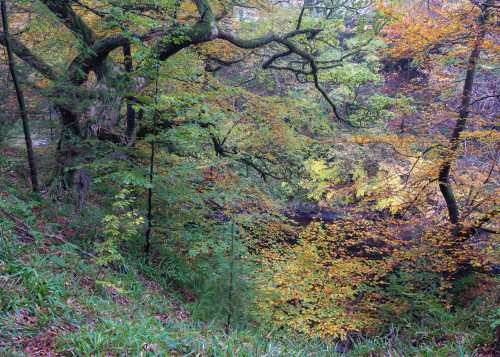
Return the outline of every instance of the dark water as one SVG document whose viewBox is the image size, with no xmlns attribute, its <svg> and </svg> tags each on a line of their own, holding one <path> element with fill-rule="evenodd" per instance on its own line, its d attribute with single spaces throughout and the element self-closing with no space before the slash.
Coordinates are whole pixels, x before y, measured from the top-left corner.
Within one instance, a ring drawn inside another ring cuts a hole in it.
<svg viewBox="0 0 500 357">
<path fill-rule="evenodd" d="M 298 226 L 302 226 L 304 227 L 308 225 L 313 222 L 318 222 L 322 221 L 325 222 L 337 220 L 342 218 L 341 214 L 331 213 L 312 213 L 308 212 L 306 213 L 298 212 L 293 213 L 285 214 L 286 217 L 294 221 Z"/>
</svg>

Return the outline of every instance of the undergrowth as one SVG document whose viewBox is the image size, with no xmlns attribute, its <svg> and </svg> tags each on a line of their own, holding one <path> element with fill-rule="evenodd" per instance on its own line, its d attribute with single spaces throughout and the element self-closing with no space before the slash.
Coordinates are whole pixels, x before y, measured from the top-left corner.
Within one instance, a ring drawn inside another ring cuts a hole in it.
<svg viewBox="0 0 500 357">
<path fill-rule="evenodd" d="M 141 245 L 132 241 L 120 252 L 125 259 L 119 264 L 100 266 L 78 253 L 75 245 L 90 250 L 103 235 L 100 225 L 102 217 L 109 213 L 101 206 L 90 202 L 88 212 L 83 212 L 75 219 L 71 202 L 54 204 L 53 198 L 13 190 L 15 175 L 2 181 L 1 207 L 9 207 L 10 213 L 33 227 L 28 237 L 18 233 L 14 222 L 1 215 L 0 224 L 0 356 L 60 355 L 65 356 L 427 356 L 493 356 L 494 330 L 500 320 L 500 293 L 498 277 L 477 274 L 468 276 L 455 285 L 451 305 L 435 304 L 430 296 L 427 302 L 433 309 L 419 309 L 419 316 L 408 316 L 407 320 L 396 321 L 380 336 L 349 335 L 344 341 L 328 340 L 298 335 L 293 336 L 281 330 L 270 331 L 259 324 L 257 318 L 233 323 L 228 332 L 221 312 L 219 319 L 214 319 L 227 282 L 206 280 L 204 284 L 181 287 L 184 278 L 173 270 L 178 264 L 173 256 L 147 264 L 137 251 Z M 71 243 L 61 245 L 43 235 L 57 231 L 62 232 Z M 229 269 L 222 264 L 215 269 Z M 425 295 L 419 301 L 425 304 Z"/>
<path fill-rule="evenodd" d="M 93 356 L 336 356 L 344 355 L 363 356 L 481 356 L 493 342 L 492 325 L 498 318 L 498 279 L 485 276 L 468 277 L 455 293 L 457 306 L 452 309 L 435 310 L 417 320 L 392 326 L 385 336 L 370 338 L 352 335 L 348 341 L 334 342 L 300 336 L 291 337 L 277 333 L 267 334 L 261 330 L 236 328 L 228 335 L 218 321 L 194 321 L 181 301 L 169 290 L 160 274 L 139 260 L 132 260 L 129 266 L 121 271 L 109 269 L 98 269 L 76 253 L 71 245 L 49 245 L 45 240 L 27 241 L 9 232 L 4 222 L 0 243 L 0 315 L 0 355 L 25 356 L 57 352 L 62 355 Z M 470 300 L 471 291 L 478 297 Z"/>
</svg>

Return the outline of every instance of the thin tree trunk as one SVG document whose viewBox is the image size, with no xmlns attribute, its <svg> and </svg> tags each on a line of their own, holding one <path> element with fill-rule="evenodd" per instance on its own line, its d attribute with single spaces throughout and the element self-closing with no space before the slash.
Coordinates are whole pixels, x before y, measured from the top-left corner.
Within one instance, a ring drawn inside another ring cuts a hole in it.
<svg viewBox="0 0 500 357">
<path fill-rule="evenodd" d="M 126 108 L 127 111 L 126 116 L 126 135 L 127 141 L 130 141 L 134 132 L 135 126 L 136 113 L 132 106 L 133 102 L 133 97 L 127 95 L 126 100 L 127 101 Z M 127 73 L 127 79 L 130 84 L 131 81 L 131 74 L 133 69 L 133 65 L 131 53 L 131 48 L 130 44 L 123 47 L 123 51 L 125 66 L 125 70 Z"/>
<path fill-rule="evenodd" d="M 451 166 L 460 143 L 460 135 L 465 129 L 469 113 L 469 108 L 471 101 L 471 97 L 475 74 L 480 54 L 486 31 L 485 21 L 488 15 L 488 10 L 484 8 L 478 20 L 478 25 L 479 31 L 476 36 L 473 49 L 470 55 L 462 94 L 459 116 L 456 122 L 451 135 L 449 147 L 448 147 L 445 160 L 440 166 L 438 180 L 440 190 L 447 205 L 449 219 L 452 224 L 458 225 L 460 221 L 459 211 L 456 199 L 449 178 Z"/>
<path fill-rule="evenodd" d="M 149 175 L 150 186 L 148 189 L 148 211 L 147 215 L 148 221 L 148 226 L 145 237 L 145 251 L 146 259 L 149 259 L 150 253 L 151 244 L 151 240 L 150 236 L 153 225 L 152 220 L 152 205 L 154 170 L 155 151 L 157 118 L 157 106 L 158 96 L 159 74 L 159 64 L 157 64 L 156 78 L 155 85 L 154 109 L 153 114 L 153 138 L 151 142 L 150 168 Z"/>
<path fill-rule="evenodd" d="M 30 131 L 29 126 L 24 98 L 17 76 L 14 59 L 10 42 L 8 29 L 7 12 L 5 0 L 1 0 L 1 13 L 6 46 L 9 62 L 9 66 L 15 88 L 20 109 L 20 111 L 23 127 L 24 134 L 31 179 L 33 192 L 38 192 L 39 189 L 36 160 L 35 160 Z"/>
<path fill-rule="evenodd" d="M 153 139 L 151 143 L 150 167 L 149 177 L 150 185 L 148 189 L 148 211 L 147 215 L 148 223 L 148 227 L 146 231 L 145 240 L 145 251 L 146 259 L 149 259 L 151 244 L 151 231 L 153 226 L 152 219 L 152 198 L 153 194 L 152 189 L 154 174 L 155 145 L 155 139 Z M 153 135 L 156 136 L 156 126 L 154 123 L 154 130 Z"/>
<path fill-rule="evenodd" d="M 231 250 L 230 255 L 231 253 L 230 272 L 229 280 L 228 299 L 229 309 L 228 311 L 226 329 L 226 334 L 230 335 L 231 318 L 234 313 L 234 308 L 232 298 L 233 292 L 234 258 L 234 227 L 235 229 L 234 214 L 232 218 L 231 235 Z"/>
</svg>

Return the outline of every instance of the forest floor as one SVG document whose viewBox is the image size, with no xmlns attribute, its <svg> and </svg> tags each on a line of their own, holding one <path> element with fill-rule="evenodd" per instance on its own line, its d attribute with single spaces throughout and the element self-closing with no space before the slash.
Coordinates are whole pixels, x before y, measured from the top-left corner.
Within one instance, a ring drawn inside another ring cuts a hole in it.
<svg viewBox="0 0 500 357">
<path fill-rule="evenodd" d="M 500 280 L 498 276 L 478 275 L 465 278 L 457 288 L 455 308 L 429 310 L 425 316 L 389 327 L 384 335 L 377 337 L 351 336 L 350 341 L 331 341 L 299 335 L 293 336 L 280 331 L 271 332 L 255 327 L 234 327 L 227 333 L 223 322 L 195 320 L 190 313 L 190 303 L 196 298 L 180 286 L 174 286 L 154 265 L 134 256 L 127 256 L 123 265 L 115 267 L 97 265 L 80 252 L 93 250 L 85 241 L 97 224 L 86 217 L 75 218 L 71 201 L 55 201 L 51 191 L 39 196 L 29 193 L 26 178 L 18 173 L 26 172 L 16 150 L 3 150 L 1 156 L 0 206 L 11 216 L 0 213 L 0 356 L 463 356 L 490 357 L 499 356 L 493 350 L 495 339 L 493 330 L 500 322 Z M 105 197 L 94 194 L 89 201 L 90 205 L 104 204 Z M 56 229 L 67 243 L 52 237 Z M 19 229 L 26 224 L 30 229 Z"/>
<path fill-rule="evenodd" d="M 235 330 L 229 335 L 225 333 L 222 325 L 215 322 L 193 321 L 178 292 L 167 291 L 154 267 L 141 263 L 119 269 L 97 268 L 74 250 L 72 244 L 55 245 L 43 239 L 32 240 L 26 237 L 10 238 L 3 235 L 0 244 L 0 284 L 1 288 L 0 355 L 5 356 L 275 356 L 470 356 L 484 357 L 497 356 L 491 350 L 491 338 L 476 325 L 486 321 L 493 305 L 498 304 L 499 292 L 491 278 L 483 277 L 480 283 L 469 286 L 461 296 L 461 309 L 455 312 L 441 313 L 431 312 L 418 324 L 392 328 L 385 337 L 353 340 L 349 351 L 343 350 L 342 345 L 300 336 L 268 335 L 249 329 Z"/>
</svg>

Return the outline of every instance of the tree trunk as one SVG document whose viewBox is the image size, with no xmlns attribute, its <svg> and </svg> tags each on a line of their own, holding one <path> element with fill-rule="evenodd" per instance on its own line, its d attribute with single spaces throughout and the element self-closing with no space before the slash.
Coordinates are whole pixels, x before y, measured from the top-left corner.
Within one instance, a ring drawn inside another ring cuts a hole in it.
<svg viewBox="0 0 500 357">
<path fill-rule="evenodd" d="M 9 66 L 15 88 L 20 110 L 20 113 L 22 121 L 24 134 L 31 180 L 33 192 L 39 192 L 39 187 L 37 173 L 37 168 L 32 142 L 27 114 L 23 94 L 17 76 L 14 59 L 10 42 L 8 29 L 7 12 L 5 0 L 1 0 L 1 11 L 4 34 L 5 34 L 5 41 L 9 62 Z"/>
<path fill-rule="evenodd" d="M 150 257 L 151 241 L 151 233 L 153 226 L 153 221 L 152 223 L 153 215 L 152 211 L 153 209 L 152 197 L 153 195 L 153 190 L 154 170 L 156 142 L 157 116 L 158 112 L 157 107 L 158 102 L 159 84 L 159 62 L 156 68 L 155 92 L 154 101 L 153 124 L 153 137 L 151 143 L 150 165 L 149 176 L 149 181 L 150 185 L 148 189 L 148 212 L 147 210 L 148 227 L 145 234 L 145 252 L 146 258 L 148 261 Z"/>
<path fill-rule="evenodd" d="M 459 225 L 460 219 L 459 210 L 449 178 L 451 166 L 460 143 L 460 135 L 465 129 L 469 113 L 469 108 L 471 101 L 471 97 L 475 74 L 480 54 L 486 31 L 485 21 L 488 15 L 488 9 L 484 8 L 481 13 L 478 20 L 478 30 L 472 51 L 470 55 L 462 94 L 459 116 L 456 122 L 451 135 L 449 146 L 447 150 L 445 160 L 440 166 L 438 178 L 439 188 L 446 203 L 450 222 L 455 225 Z"/>
<path fill-rule="evenodd" d="M 135 122 L 136 116 L 135 111 L 133 107 L 133 97 L 127 95 L 126 100 L 126 131 L 125 133 L 127 141 L 130 142 L 132 138 L 135 128 Z M 124 60 L 125 64 L 125 70 L 127 73 L 127 82 L 130 83 L 131 81 L 131 74 L 133 69 L 133 65 L 131 53 L 131 48 L 130 44 L 123 47 Z"/>
<path fill-rule="evenodd" d="M 84 142 L 85 138 L 76 113 L 64 107 L 58 106 L 57 108 L 61 113 L 61 131 L 59 141 L 57 148 L 57 157 L 59 173 L 62 179 L 62 184 L 65 189 L 73 188 L 75 196 L 75 205 L 79 211 L 83 209 L 86 197 L 91 184 L 92 178 L 84 168 L 74 169 L 78 165 L 89 162 L 87 158 L 91 152 L 91 147 Z"/>
</svg>

